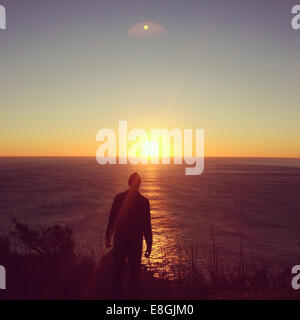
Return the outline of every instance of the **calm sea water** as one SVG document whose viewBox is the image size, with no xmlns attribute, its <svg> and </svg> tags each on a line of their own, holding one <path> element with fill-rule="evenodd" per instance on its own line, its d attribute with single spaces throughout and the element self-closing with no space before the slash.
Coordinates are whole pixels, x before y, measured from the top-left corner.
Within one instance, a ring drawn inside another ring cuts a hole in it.
<svg viewBox="0 0 300 320">
<path fill-rule="evenodd" d="M 236 261 L 239 255 L 240 239 L 242 233 L 245 254 L 259 261 L 263 258 L 270 267 L 283 267 L 290 268 L 294 261 L 300 263 L 299 251 L 300 239 L 300 159 L 224 158 L 206 158 L 204 174 L 197 176 L 184 176 L 184 167 L 175 165 L 107 166 L 99 166 L 94 158 L 0 158 L 0 234 L 7 234 L 14 216 L 34 227 L 57 224 L 66 225 L 73 229 L 75 238 L 82 247 L 89 246 L 97 252 L 103 240 L 109 212 L 114 195 L 127 189 L 127 176 L 137 170 L 142 176 L 142 193 L 150 199 L 154 239 L 152 263 L 162 263 L 167 271 L 178 264 L 178 252 L 180 243 L 182 260 L 189 259 L 188 247 L 192 244 L 197 250 L 199 264 L 208 262 L 212 249 L 211 226 L 213 227 L 219 258 L 227 264 Z"/>
</svg>

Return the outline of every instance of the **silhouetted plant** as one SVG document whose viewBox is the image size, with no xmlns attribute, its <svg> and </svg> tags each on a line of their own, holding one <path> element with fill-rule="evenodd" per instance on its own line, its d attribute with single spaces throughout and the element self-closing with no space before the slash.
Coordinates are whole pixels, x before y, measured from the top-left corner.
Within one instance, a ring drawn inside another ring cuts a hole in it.
<svg viewBox="0 0 300 320">
<path fill-rule="evenodd" d="M 52 255 L 61 256 L 63 255 L 68 256 L 73 254 L 75 245 L 74 241 L 72 237 L 73 232 L 71 229 L 57 225 L 46 228 L 41 228 L 37 230 L 30 229 L 27 225 L 19 222 L 13 219 L 14 229 L 11 233 L 15 240 L 20 241 L 22 244 L 24 249 L 30 252 L 34 252 L 40 255 Z"/>
</svg>

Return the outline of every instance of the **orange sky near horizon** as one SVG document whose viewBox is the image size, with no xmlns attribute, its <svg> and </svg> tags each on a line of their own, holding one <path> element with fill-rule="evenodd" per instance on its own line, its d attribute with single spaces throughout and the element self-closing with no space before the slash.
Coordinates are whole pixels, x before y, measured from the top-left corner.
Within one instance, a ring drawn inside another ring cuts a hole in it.
<svg viewBox="0 0 300 320">
<path fill-rule="evenodd" d="M 94 135 L 79 137 L 75 139 L 71 139 L 67 137 L 63 138 L 53 136 L 52 139 L 39 137 L 29 139 L 25 137 L 21 139 L 11 140 L 6 140 L 0 139 L 1 150 L 0 151 L 0 157 L 72 157 L 76 156 L 83 157 L 96 157 L 96 151 L 103 142 L 97 142 Z M 205 156 L 210 157 L 267 157 L 300 158 L 300 143 L 286 143 L 282 138 L 280 142 L 280 137 L 276 140 L 271 137 L 260 139 L 254 136 L 252 140 L 248 135 L 244 140 L 242 137 L 229 138 L 226 134 L 220 135 L 210 136 L 210 132 L 205 131 L 204 146 L 205 152 Z M 128 142 L 128 150 L 135 143 L 133 142 Z M 171 141 L 171 157 L 173 150 L 173 145 Z M 117 140 L 117 157 L 118 155 L 118 138 Z M 195 130 L 193 130 L 193 137 L 194 139 Z M 117 129 L 116 136 L 118 136 Z"/>
</svg>

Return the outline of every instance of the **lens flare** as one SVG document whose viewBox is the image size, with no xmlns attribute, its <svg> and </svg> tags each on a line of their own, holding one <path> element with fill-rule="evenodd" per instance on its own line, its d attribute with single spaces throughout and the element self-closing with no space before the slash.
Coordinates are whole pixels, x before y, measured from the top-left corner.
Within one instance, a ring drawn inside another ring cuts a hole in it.
<svg viewBox="0 0 300 320">
<path fill-rule="evenodd" d="M 131 36 L 135 36 L 139 37 L 148 36 L 158 35 L 163 33 L 166 32 L 165 28 L 160 25 L 160 24 L 153 22 L 140 22 L 131 27 L 128 31 L 128 34 Z"/>
</svg>

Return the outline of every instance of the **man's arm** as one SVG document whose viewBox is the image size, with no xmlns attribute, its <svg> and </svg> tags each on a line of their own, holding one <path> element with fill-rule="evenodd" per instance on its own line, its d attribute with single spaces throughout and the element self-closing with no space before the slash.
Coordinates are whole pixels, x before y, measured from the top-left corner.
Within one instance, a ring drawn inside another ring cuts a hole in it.
<svg viewBox="0 0 300 320">
<path fill-rule="evenodd" d="M 149 200 L 147 200 L 146 211 L 146 217 L 144 230 L 144 234 L 147 246 L 146 255 L 148 255 L 149 256 L 151 254 L 153 238 L 152 233 L 151 216 L 150 211 L 150 207 Z"/>
<path fill-rule="evenodd" d="M 111 247 L 111 238 L 115 230 L 115 224 L 116 218 L 118 214 L 119 208 L 119 202 L 116 195 L 112 204 L 112 206 L 110 211 L 109 220 L 106 231 L 106 247 Z"/>
</svg>

